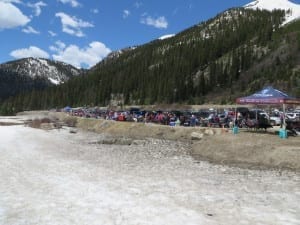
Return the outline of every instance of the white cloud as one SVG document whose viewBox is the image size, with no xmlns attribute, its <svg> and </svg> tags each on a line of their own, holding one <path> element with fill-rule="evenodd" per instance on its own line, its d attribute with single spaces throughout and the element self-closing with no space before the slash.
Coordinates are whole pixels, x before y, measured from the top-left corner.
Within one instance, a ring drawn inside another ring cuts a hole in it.
<svg viewBox="0 0 300 225">
<path fill-rule="evenodd" d="M 99 10 L 95 8 L 96 9 L 91 9 L 91 12 L 95 14 L 98 14 L 99 12 Z"/>
<path fill-rule="evenodd" d="M 56 53 L 52 55 L 52 56 L 54 60 L 62 61 L 73 65 L 78 68 L 86 66 L 89 68 L 93 66 L 100 61 L 105 57 L 112 51 L 103 44 L 103 43 L 95 41 L 96 42 L 91 42 L 88 47 L 82 48 L 82 49 L 75 45 L 71 45 L 67 46 L 62 42 L 58 41 L 55 46 L 50 46 L 50 50 L 54 51 Z"/>
<path fill-rule="evenodd" d="M 0 1 L 0 29 L 7 29 L 25 25 L 30 22 L 30 19 L 19 10 L 21 9 L 18 8 L 10 2 L 14 2 L 18 3 L 18 1 Z"/>
<path fill-rule="evenodd" d="M 13 3 L 21 3 L 21 1 L 19 0 L 0 0 L 0 2 Z"/>
<path fill-rule="evenodd" d="M 174 9 L 172 14 L 175 15 L 178 13 L 179 9 L 177 8 Z"/>
<path fill-rule="evenodd" d="M 11 52 L 10 55 L 15 58 L 19 59 L 20 58 L 34 57 L 35 58 L 49 58 L 49 54 L 43 50 L 35 46 L 31 46 L 28 48 L 18 49 Z"/>
<path fill-rule="evenodd" d="M 73 7 L 79 7 L 80 5 L 80 3 L 78 1 L 74 0 L 58 0 L 62 3 L 65 4 L 69 4 Z"/>
<path fill-rule="evenodd" d="M 79 37 L 81 37 L 85 36 L 81 29 L 82 28 L 94 27 L 94 25 L 90 23 L 77 18 L 73 16 L 74 17 L 69 16 L 69 15 L 62 12 L 58 12 L 60 13 L 56 13 L 55 16 L 60 18 L 61 20 L 62 25 L 63 29 L 63 32 Z"/>
<path fill-rule="evenodd" d="M 137 7 L 137 9 L 141 7 L 143 4 L 144 3 L 139 2 L 135 2 L 134 5 L 136 9 Z"/>
<path fill-rule="evenodd" d="M 130 11 L 128 10 L 123 10 L 123 18 L 127 18 L 130 14 Z"/>
<path fill-rule="evenodd" d="M 35 34 L 39 34 L 41 33 L 33 28 L 34 27 L 29 26 L 26 28 L 22 29 L 22 32 L 30 34 L 30 33 Z"/>
<path fill-rule="evenodd" d="M 54 32 L 50 30 L 47 32 L 53 37 L 57 36 L 57 33 Z"/>
<path fill-rule="evenodd" d="M 28 6 L 34 9 L 35 13 L 35 16 L 39 16 L 41 13 L 41 7 L 47 6 L 47 4 L 41 1 L 38 2 L 34 4 L 28 3 Z"/>
<path fill-rule="evenodd" d="M 61 42 L 63 41 L 57 40 L 59 41 L 56 41 L 54 46 L 51 46 L 49 47 L 51 51 L 58 52 L 62 52 L 65 48 L 66 47 L 65 43 Z"/>
<path fill-rule="evenodd" d="M 144 24 L 155 27 L 155 28 L 166 29 L 168 27 L 168 23 L 165 17 L 163 16 L 156 18 L 157 19 L 150 17 L 152 16 L 149 16 L 141 18 L 140 22 L 143 24 Z"/>
</svg>

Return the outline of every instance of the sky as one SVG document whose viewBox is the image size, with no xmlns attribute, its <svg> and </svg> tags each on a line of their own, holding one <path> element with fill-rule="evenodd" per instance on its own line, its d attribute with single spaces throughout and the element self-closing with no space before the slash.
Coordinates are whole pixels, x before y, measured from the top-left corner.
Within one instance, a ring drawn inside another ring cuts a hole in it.
<svg viewBox="0 0 300 225">
<path fill-rule="evenodd" d="M 0 63 L 27 57 L 35 57 L 44 58 L 66 62 L 80 68 L 89 68 L 99 62 L 111 52 L 132 46 L 141 45 L 166 35 L 175 34 L 194 25 L 213 17 L 229 8 L 243 6 L 252 0 L 127 0 L 0 0 Z M 300 4 L 300 0 L 292 1 Z"/>
</svg>

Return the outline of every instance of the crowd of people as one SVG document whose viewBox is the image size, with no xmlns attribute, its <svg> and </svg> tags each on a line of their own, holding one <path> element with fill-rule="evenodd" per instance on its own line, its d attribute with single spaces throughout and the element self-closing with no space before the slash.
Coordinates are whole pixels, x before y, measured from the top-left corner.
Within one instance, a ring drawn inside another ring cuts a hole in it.
<svg viewBox="0 0 300 225">
<path fill-rule="evenodd" d="M 275 111 L 271 114 L 259 109 L 250 109 L 243 107 L 238 108 L 226 109 L 205 109 L 197 111 L 187 110 L 142 110 L 138 108 L 131 108 L 127 110 L 114 110 L 95 108 L 69 108 L 64 110 L 73 116 L 119 121 L 151 123 L 173 126 L 189 126 L 193 127 L 197 126 L 208 127 L 231 128 L 235 126 L 242 128 L 242 127 L 249 128 L 255 128 L 257 129 L 262 128 L 266 129 L 275 125 L 282 126 L 284 117 L 281 111 Z M 295 123 L 289 123 L 286 117 L 287 127 L 293 125 L 294 130 Z M 299 123 L 295 125 L 298 127 Z M 271 117 L 272 114 L 275 117 Z"/>
<path fill-rule="evenodd" d="M 124 110 L 120 111 L 108 110 L 93 109 L 83 108 L 77 109 L 71 109 L 67 112 L 74 116 L 90 118 L 99 118 L 107 120 L 123 121 L 134 122 L 155 123 L 163 125 L 178 126 L 202 126 L 225 127 L 229 127 L 231 122 L 234 120 L 234 111 L 225 111 L 219 112 L 211 109 L 198 111 L 184 110 L 181 111 L 177 110 L 159 110 L 155 111 L 135 109 Z"/>
</svg>

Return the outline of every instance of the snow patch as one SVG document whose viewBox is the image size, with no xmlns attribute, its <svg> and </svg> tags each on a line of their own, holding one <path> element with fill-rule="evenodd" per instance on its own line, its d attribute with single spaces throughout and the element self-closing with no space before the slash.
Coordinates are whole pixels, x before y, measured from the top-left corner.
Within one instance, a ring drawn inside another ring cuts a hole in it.
<svg viewBox="0 0 300 225">
<path fill-rule="evenodd" d="M 160 40 L 162 40 L 170 38 L 175 36 L 175 34 L 167 34 L 169 35 L 164 35 L 158 38 Z"/>
<path fill-rule="evenodd" d="M 7 70 L 14 72 L 23 76 L 27 76 L 31 78 L 44 78 L 48 80 L 52 83 L 57 85 L 66 81 L 71 77 L 80 75 L 81 71 L 75 68 L 70 65 L 56 61 L 52 61 L 47 59 L 37 58 L 31 58 L 33 57 L 15 61 L 4 64 L 0 64 L 0 68 L 4 68 Z"/>
<path fill-rule="evenodd" d="M 146 140 L 144 144 L 129 146 L 121 146 L 92 144 L 104 137 L 98 134 L 86 133 L 70 134 L 67 129 L 47 131 L 20 126 L 0 126 L 0 172 L 0 224 L 19 225 L 31 224 L 72 225 L 90 224 L 121 225 L 156 225 L 235 224 L 299 224 L 300 219 L 299 214 L 300 207 L 299 174 L 287 171 L 280 173 L 276 171 L 250 170 L 214 165 L 204 162 L 196 162 L 188 155 L 186 145 L 165 140 Z M 2 117 L 0 122 L 7 119 Z"/>
<path fill-rule="evenodd" d="M 286 14 L 286 19 L 284 23 L 285 24 L 286 24 L 292 21 L 300 18 L 300 5 L 298 4 L 293 3 L 287 0 L 257 0 L 245 5 L 244 8 L 251 9 L 258 9 L 272 11 L 276 9 L 278 9 L 286 11 L 286 12 L 289 11 L 290 12 Z"/>
<path fill-rule="evenodd" d="M 55 79 L 48 77 L 50 78 L 48 78 L 50 82 L 56 85 L 60 84 L 62 82 L 58 80 L 55 80 Z"/>
</svg>

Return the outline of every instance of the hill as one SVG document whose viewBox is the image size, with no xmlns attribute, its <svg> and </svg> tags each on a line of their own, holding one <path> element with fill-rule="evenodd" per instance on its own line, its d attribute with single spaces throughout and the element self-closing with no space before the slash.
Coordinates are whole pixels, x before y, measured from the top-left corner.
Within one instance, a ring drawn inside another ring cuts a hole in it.
<svg viewBox="0 0 300 225">
<path fill-rule="evenodd" d="M 62 62 L 45 59 L 37 58 L 25 58 L 19 60 L 11 61 L 6 63 L 0 64 L 0 101 L 15 95 L 33 90 L 42 90 L 49 86 L 58 85 L 63 83 L 69 80 L 70 78 L 84 74 L 85 71 L 81 69 L 78 69 L 72 66 Z"/>
<path fill-rule="evenodd" d="M 11 99 L 2 105 L 2 112 L 13 109 L 13 111 L 57 107 L 62 107 L 66 105 L 79 106 L 139 104 L 178 103 L 196 104 L 211 103 L 227 104 L 233 102 L 237 96 L 250 94 L 266 85 L 271 85 L 288 93 L 295 96 L 300 96 L 300 21 L 285 23 L 288 12 L 281 10 L 268 11 L 261 9 L 234 8 L 226 11 L 209 20 L 196 25 L 168 38 L 154 40 L 147 44 L 122 50 L 111 54 L 104 60 L 88 71 L 87 76 L 74 77 L 67 82 L 42 92 L 38 91 Z M 23 102 L 30 102 L 29 106 Z"/>
</svg>

